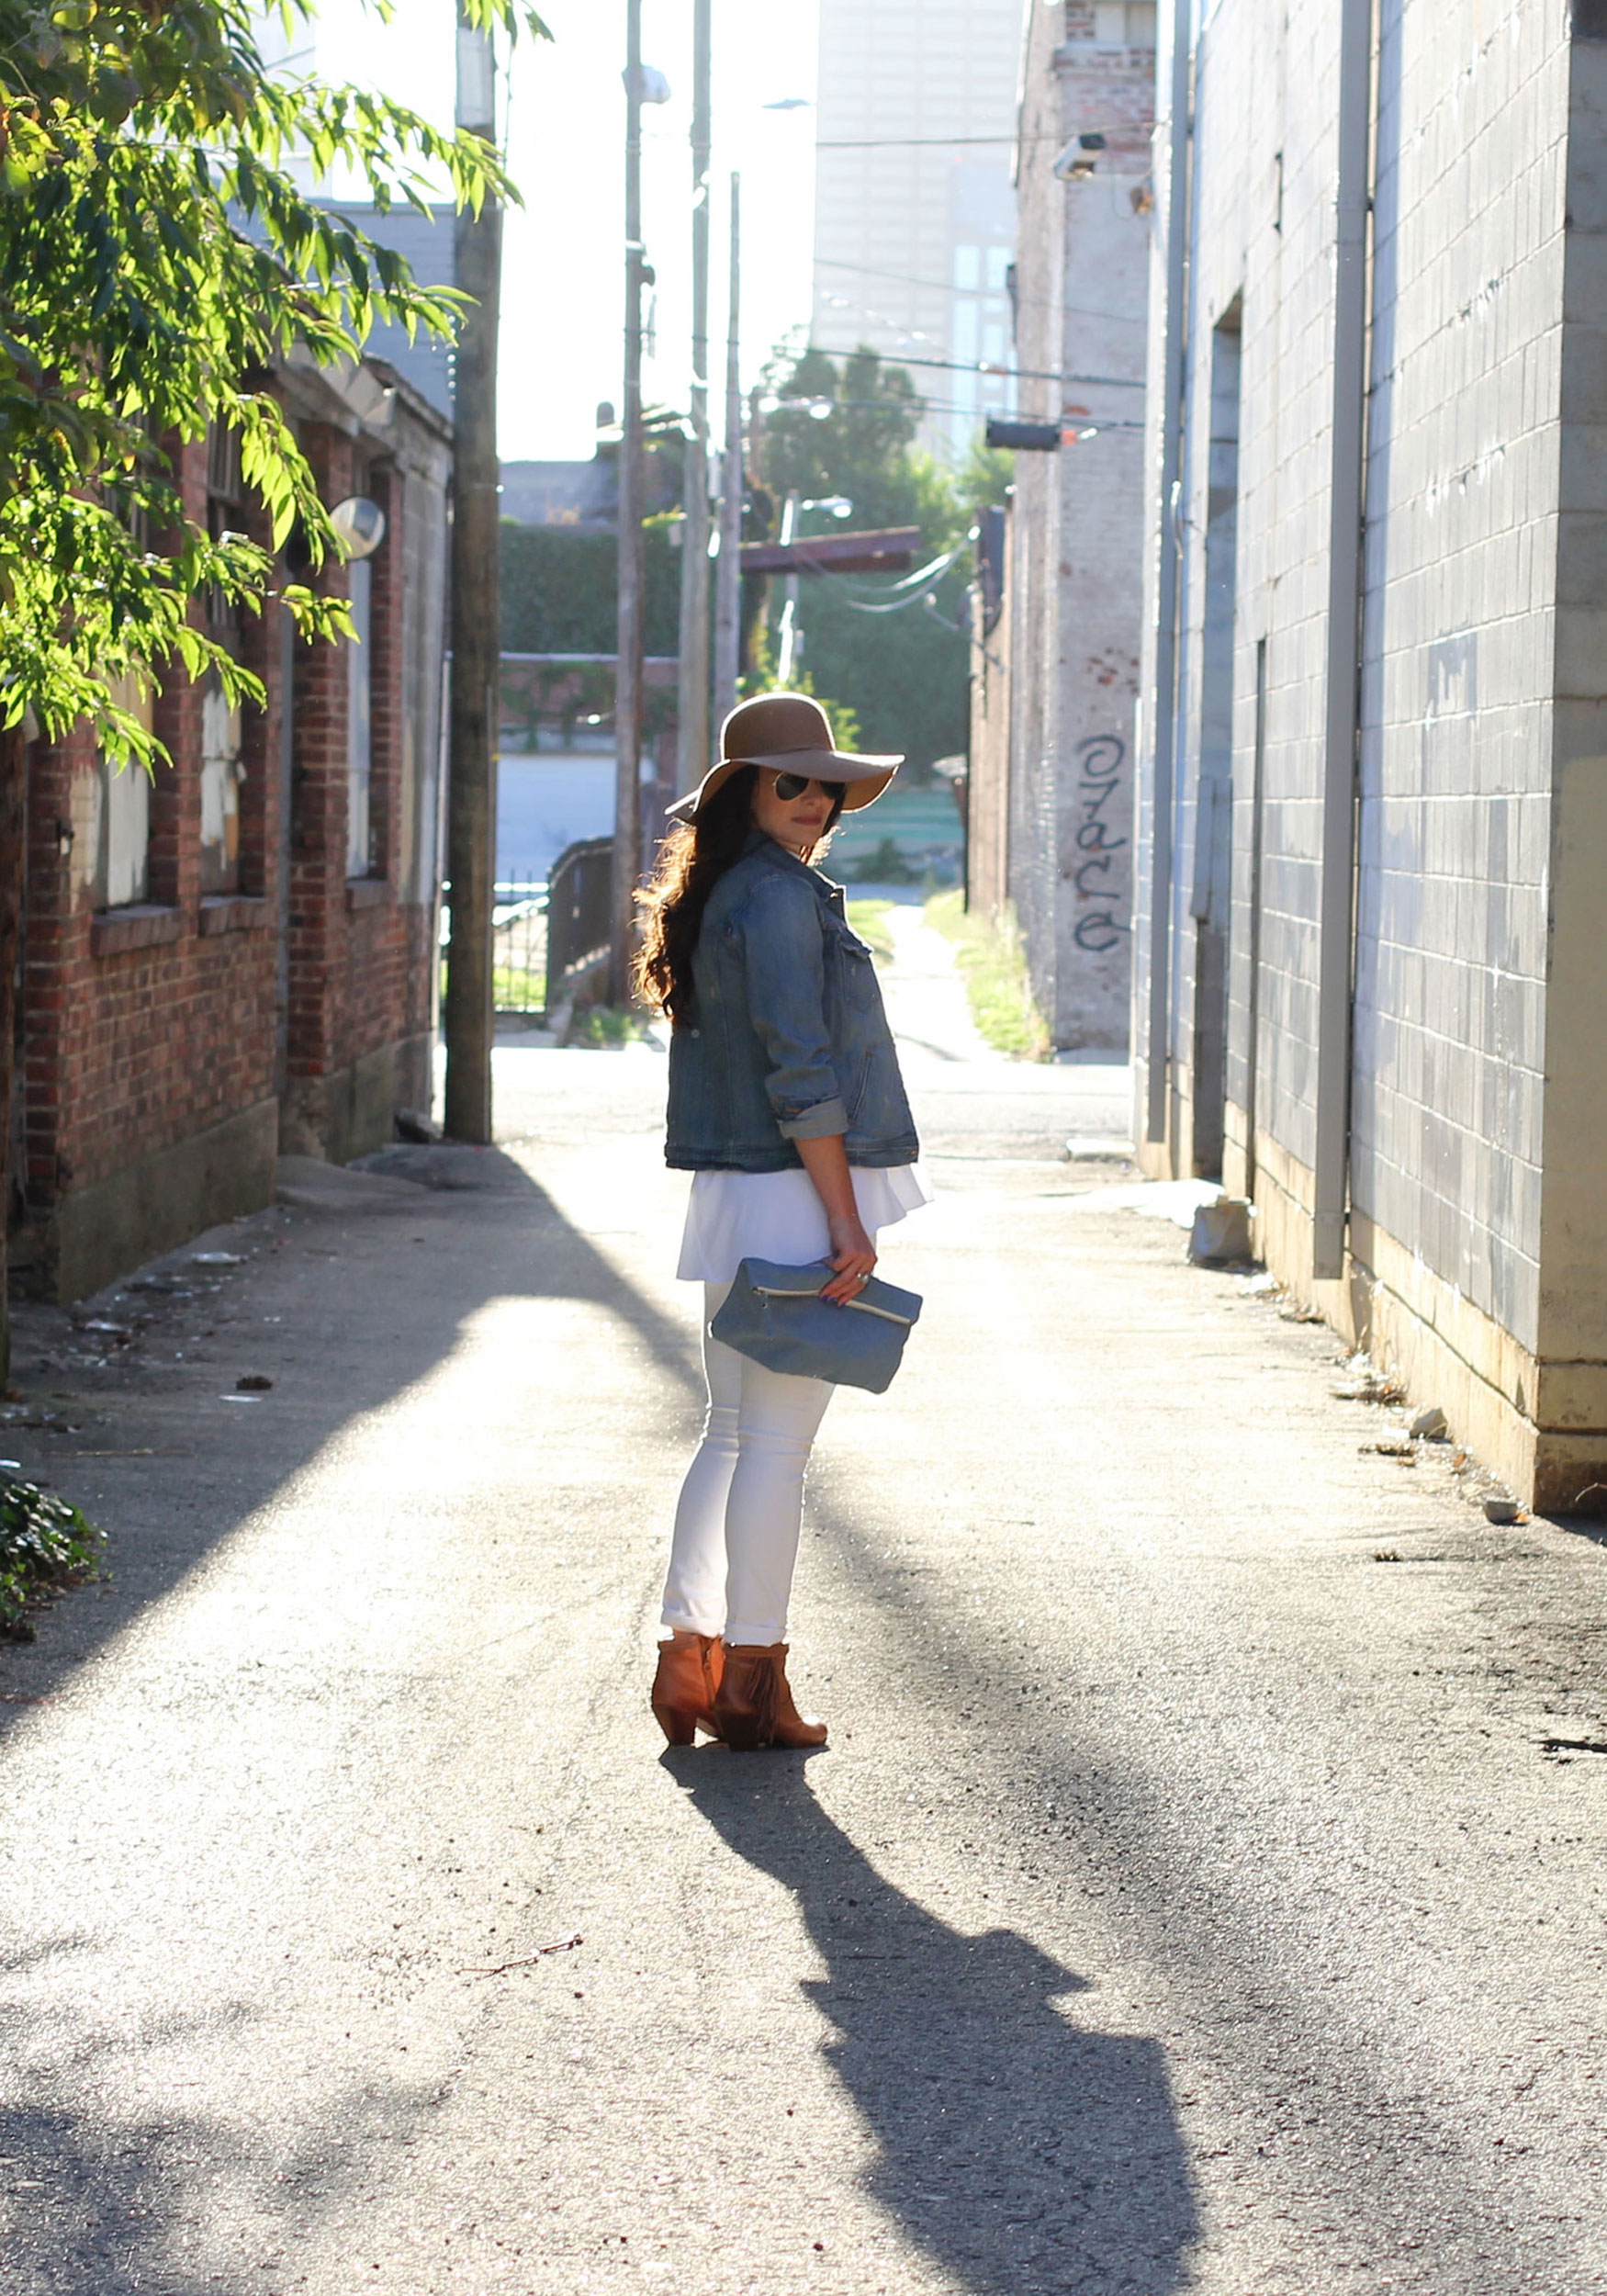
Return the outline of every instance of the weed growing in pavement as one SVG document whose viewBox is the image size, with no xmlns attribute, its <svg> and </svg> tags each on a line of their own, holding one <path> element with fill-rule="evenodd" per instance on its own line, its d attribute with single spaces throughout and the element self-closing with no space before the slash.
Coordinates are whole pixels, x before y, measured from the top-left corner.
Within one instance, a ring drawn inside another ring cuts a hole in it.
<svg viewBox="0 0 1607 2296">
<path fill-rule="evenodd" d="M 925 904 L 925 918 L 953 943 L 978 1031 L 990 1045 L 1017 1059 L 1039 1061 L 1047 1060 L 1051 1047 L 1048 1029 L 1033 1000 L 1020 936 L 1010 908 L 996 924 L 963 907 L 963 894 L 957 890 L 935 895 Z"/>
<path fill-rule="evenodd" d="M 55 1593 L 96 1576 L 105 1537 L 74 1504 L 48 1495 L 36 1484 L 19 1478 L 7 1478 L 0 1488 L 0 1638 L 23 1642 L 35 1638 L 28 1614 Z"/>
<path fill-rule="evenodd" d="M 646 1016 L 634 1008 L 595 1005 L 579 1008 L 574 1015 L 566 1041 L 569 1048 L 594 1049 L 618 1049 L 628 1043 L 644 1041 L 647 1034 Z"/>
<path fill-rule="evenodd" d="M 847 918 L 852 929 L 879 960 L 891 961 L 895 953 L 887 918 L 894 905 L 887 898 L 848 899 L 846 905 Z"/>
</svg>

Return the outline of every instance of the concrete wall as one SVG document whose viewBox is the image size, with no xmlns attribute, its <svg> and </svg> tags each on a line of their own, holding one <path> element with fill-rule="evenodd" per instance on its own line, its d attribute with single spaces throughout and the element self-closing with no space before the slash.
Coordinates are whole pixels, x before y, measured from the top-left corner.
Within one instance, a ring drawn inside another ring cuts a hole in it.
<svg viewBox="0 0 1607 2296">
<path fill-rule="evenodd" d="M 1102 37 L 1112 11 L 1035 6 L 1026 16 L 1017 190 L 1017 339 L 1022 413 L 1062 428 L 1059 452 L 1017 454 L 1006 550 L 1006 641 L 993 651 L 1008 661 L 1007 855 L 1003 884 L 1018 915 L 1036 998 L 1058 1047 L 1125 1050 L 1128 1036 L 1132 839 L 1131 726 L 1140 656 L 1144 312 L 1148 272 L 1152 49 Z M 1104 139 L 1087 153 L 1080 181 L 1055 176 L 1054 160 L 1081 134 Z M 995 802 L 986 778 L 999 767 L 973 749 L 973 799 L 980 814 Z"/>
<path fill-rule="evenodd" d="M 1145 1144 L 1151 1169 L 1192 1171 L 1210 1130 L 1202 1061 L 1201 884 L 1210 881 L 1210 784 L 1222 750 L 1210 671 L 1224 651 L 1209 550 L 1222 513 L 1222 321 L 1237 322 L 1239 405 L 1227 764 L 1232 795 L 1226 1062 L 1219 1097 L 1228 1185 L 1253 1191 L 1268 1262 L 1347 1330 L 1403 1366 L 1418 1395 L 1444 1403 L 1457 1432 L 1546 1504 L 1572 1498 L 1607 1451 L 1607 1209 L 1599 1182 L 1603 1117 L 1590 1035 L 1606 983 L 1596 909 L 1603 849 L 1603 515 L 1600 306 L 1604 53 L 1556 11 L 1469 0 L 1381 0 L 1376 62 L 1347 1274 L 1334 1285 L 1311 1278 L 1319 897 L 1322 855 L 1339 0 L 1219 0 L 1196 53 L 1176 771 L 1169 918 L 1164 1137 Z M 1162 708 L 1148 653 L 1141 902 L 1152 885 L 1152 728 Z M 1141 921 L 1136 1007 L 1149 1012 L 1149 940 Z M 1162 509 L 1152 493 L 1146 522 L 1152 599 Z M 1164 296 L 1156 281 L 1153 354 L 1158 356 Z"/>
</svg>

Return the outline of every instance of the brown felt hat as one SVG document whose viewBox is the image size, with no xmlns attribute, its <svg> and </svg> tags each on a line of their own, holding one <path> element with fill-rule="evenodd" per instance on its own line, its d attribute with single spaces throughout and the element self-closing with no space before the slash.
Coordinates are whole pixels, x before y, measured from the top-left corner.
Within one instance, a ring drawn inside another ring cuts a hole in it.
<svg viewBox="0 0 1607 2296">
<path fill-rule="evenodd" d="M 669 818 L 688 823 L 741 766 L 755 764 L 844 785 L 843 811 L 860 809 L 873 802 L 889 784 L 903 755 L 860 755 L 836 749 L 828 718 L 821 704 L 807 695 L 782 691 L 756 697 L 740 703 L 725 720 L 721 735 L 721 761 L 710 770 L 697 789 L 667 808 Z"/>
</svg>

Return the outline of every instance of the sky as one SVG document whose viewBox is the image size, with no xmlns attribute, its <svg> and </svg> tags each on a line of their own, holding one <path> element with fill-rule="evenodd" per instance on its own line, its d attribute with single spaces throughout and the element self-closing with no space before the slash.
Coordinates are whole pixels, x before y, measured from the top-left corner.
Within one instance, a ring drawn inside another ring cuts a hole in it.
<svg viewBox="0 0 1607 2296">
<path fill-rule="evenodd" d="M 499 382 L 500 453 L 504 459 L 581 459 L 593 452 L 598 401 L 620 401 L 624 312 L 624 0 L 540 0 L 553 42 L 519 41 L 507 84 L 507 156 L 525 205 L 506 217 Z M 723 412 L 730 173 L 742 176 L 742 365 L 745 388 L 755 381 L 773 346 L 793 332 L 801 344 L 810 318 L 817 0 L 714 0 L 713 201 L 711 226 L 711 409 L 717 438 Z M 690 362 L 691 0 L 643 0 L 643 61 L 668 77 L 672 100 L 643 109 L 643 218 L 647 257 L 656 271 L 656 354 L 644 364 L 644 399 L 685 411 Z M 454 0 L 396 0 L 395 20 L 386 26 L 359 0 L 320 0 L 315 60 L 320 77 L 373 87 L 449 127 L 455 86 Z M 801 96 L 797 108 L 766 108 Z"/>
</svg>

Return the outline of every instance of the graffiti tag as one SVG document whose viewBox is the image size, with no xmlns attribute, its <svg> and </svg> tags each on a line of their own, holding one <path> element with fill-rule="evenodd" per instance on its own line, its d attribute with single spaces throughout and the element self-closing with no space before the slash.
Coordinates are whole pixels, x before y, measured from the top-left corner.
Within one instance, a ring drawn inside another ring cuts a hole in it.
<svg viewBox="0 0 1607 2296">
<path fill-rule="evenodd" d="M 1067 870 L 1079 902 L 1092 905 L 1079 913 L 1072 935 L 1077 946 L 1090 954 L 1105 954 L 1118 945 L 1129 926 L 1116 913 L 1123 870 L 1117 858 L 1130 842 L 1105 817 L 1122 782 L 1126 750 L 1120 737 L 1104 733 L 1078 742 L 1073 752 L 1078 761 L 1077 819 L 1073 839 L 1078 858 Z"/>
</svg>

